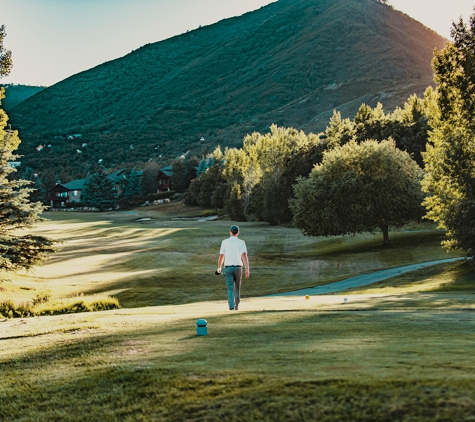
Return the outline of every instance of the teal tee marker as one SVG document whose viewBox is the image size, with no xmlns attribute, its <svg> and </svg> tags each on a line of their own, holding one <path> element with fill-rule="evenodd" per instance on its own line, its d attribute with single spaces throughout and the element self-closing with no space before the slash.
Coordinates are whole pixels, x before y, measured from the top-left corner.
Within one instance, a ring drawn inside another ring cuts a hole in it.
<svg viewBox="0 0 475 422">
<path fill-rule="evenodd" d="M 207 331 L 207 321 L 204 319 L 198 319 L 196 324 L 197 326 L 197 335 L 200 336 L 205 336 L 208 334 Z"/>
</svg>

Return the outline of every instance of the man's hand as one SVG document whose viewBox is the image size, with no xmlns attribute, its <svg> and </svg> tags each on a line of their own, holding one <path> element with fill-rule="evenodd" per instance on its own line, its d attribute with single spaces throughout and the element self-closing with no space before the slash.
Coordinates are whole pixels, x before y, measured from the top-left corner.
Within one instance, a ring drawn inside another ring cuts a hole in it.
<svg viewBox="0 0 475 422">
<path fill-rule="evenodd" d="M 215 275 L 220 275 L 221 273 L 221 268 L 219 268 L 215 271 Z"/>
<path fill-rule="evenodd" d="M 250 274 L 250 270 L 246 268 L 245 274 L 245 278 L 249 278 Z"/>
</svg>

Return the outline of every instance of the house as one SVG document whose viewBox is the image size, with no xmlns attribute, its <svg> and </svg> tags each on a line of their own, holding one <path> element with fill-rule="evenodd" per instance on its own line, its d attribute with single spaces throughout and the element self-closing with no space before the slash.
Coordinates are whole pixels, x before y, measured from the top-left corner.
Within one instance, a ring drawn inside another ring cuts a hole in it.
<svg viewBox="0 0 475 422">
<path fill-rule="evenodd" d="M 47 198 L 52 208 L 60 208 L 65 206 L 66 202 L 81 202 L 81 194 L 87 179 L 83 179 L 75 180 L 65 184 L 57 183 L 53 188 L 49 189 Z M 121 169 L 107 176 L 114 181 L 118 196 L 122 191 L 121 185 L 122 181 L 126 179 L 125 173 L 125 169 Z"/>
<path fill-rule="evenodd" d="M 122 169 L 117 171 L 110 174 L 109 177 L 110 178 L 115 182 L 115 186 L 117 191 L 118 196 L 122 193 L 122 182 L 127 179 L 125 175 L 125 169 Z"/>
<path fill-rule="evenodd" d="M 49 201 L 52 208 L 59 208 L 64 207 L 66 202 L 80 202 L 81 197 L 81 193 L 84 187 L 85 181 L 88 179 L 80 179 L 65 184 L 57 183 L 53 188 L 49 189 L 48 194 L 47 200 Z"/>
<path fill-rule="evenodd" d="M 171 164 L 170 166 L 164 167 L 160 169 L 157 175 L 157 192 L 171 191 L 173 187 L 171 180 L 173 174 L 173 170 Z M 190 182 L 197 177 L 198 167 L 192 167 L 187 174 L 187 178 L 188 182 Z"/>
<path fill-rule="evenodd" d="M 156 178 L 157 184 L 157 192 L 159 192 L 170 191 L 172 186 L 171 185 L 171 178 L 173 173 L 172 169 L 172 165 L 161 168 L 160 170 L 159 170 Z"/>
</svg>

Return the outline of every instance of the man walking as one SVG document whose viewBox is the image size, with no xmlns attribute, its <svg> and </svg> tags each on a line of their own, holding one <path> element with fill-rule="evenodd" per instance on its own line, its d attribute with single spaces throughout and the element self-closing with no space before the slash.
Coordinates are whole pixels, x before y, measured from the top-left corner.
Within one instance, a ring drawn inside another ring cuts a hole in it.
<svg viewBox="0 0 475 422">
<path fill-rule="evenodd" d="M 238 310 L 240 299 L 240 291 L 242 276 L 242 267 L 245 266 L 245 277 L 248 278 L 250 274 L 249 264 L 246 245 L 244 241 L 238 239 L 239 231 L 239 226 L 233 225 L 230 229 L 230 237 L 222 241 L 218 263 L 217 274 L 221 273 L 223 262 L 225 266 L 225 278 L 227 286 L 228 300 L 229 310 Z"/>
</svg>

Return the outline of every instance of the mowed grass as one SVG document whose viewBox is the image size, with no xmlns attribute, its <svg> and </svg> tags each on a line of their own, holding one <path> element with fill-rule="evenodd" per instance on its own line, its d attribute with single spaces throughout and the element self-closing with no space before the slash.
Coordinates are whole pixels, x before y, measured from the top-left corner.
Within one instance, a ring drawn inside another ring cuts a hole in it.
<svg viewBox="0 0 475 422">
<path fill-rule="evenodd" d="M 475 266 L 467 262 L 457 262 L 438 265 L 411 272 L 363 287 L 351 289 L 341 293 L 358 294 L 399 294 L 423 292 L 432 293 L 453 293 L 457 294 L 462 293 L 469 295 L 475 294 Z"/>
<path fill-rule="evenodd" d="M 15 283 L 3 283 L 2 297 L 16 301 L 29 300 L 40 290 L 50 289 L 56 297 L 69 297 L 77 295 L 107 294 L 117 296 L 123 308 L 188 303 L 212 300 L 225 299 L 224 278 L 214 276 L 221 241 L 229 235 L 230 221 L 174 221 L 173 217 L 200 214 L 199 209 L 184 207 L 180 202 L 163 206 L 128 212 L 100 213 L 46 213 L 47 220 L 34 230 L 63 241 L 61 249 L 47 264 L 28 273 L 17 274 L 12 277 Z M 439 247 L 443 233 L 427 225 L 391 233 L 392 247 L 383 248 L 381 234 L 369 234 L 352 237 L 324 238 L 307 238 L 294 228 L 268 226 L 263 223 L 241 223 L 241 238 L 247 242 L 251 268 L 251 278 L 244 281 L 242 292 L 244 298 L 264 295 L 315 286 L 382 269 L 408 264 L 446 258 L 447 254 Z M 136 221 L 148 217 L 152 220 Z"/>
<path fill-rule="evenodd" d="M 0 420 L 11 421 L 467 421 L 475 419 L 474 342 L 475 308 L 470 267 L 463 265 L 433 267 L 441 281 L 436 289 L 411 292 L 412 282 L 386 284 L 400 289 L 396 292 L 315 296 L 268 298 L 265 294 L 312 286 L 379 269 L 448 257 L 439 245 L 442 234 L 426 224 L 391 234 L 392 247 L 382 249 L 380 236 L 367 235 L 334 239 L 306 238 L 292 228 L 272 227 L 259 223 L 240 224 L 251 258 L 251 279 L 244 281 L 242 306 L 239 312 L 227 312 L 224 280 L 214 275 L 220 241 L 227 236 L 231 222 L 223 220 L 210 222 L 174 221 L 170 217 L 199 212 L 174 206 L 140 211 L 135 214 L 48 214 L 50 220 L 37 229 L 64 241 L 62 252 L 33 274 L 16 274 L 1 293 L 25 300 L 39 288 L 50 287 L 58 297 L 103 292 L 117 295 L 124 307 L 118 311 L 0 320 Z M 196 319 L 208 320 L 208 336 L 196 336 Z M 132 221 L 145 215 L 154 219 L 140 223 Z"/>
<path fill-rule="evenodd" d="M 341 304 L 341 297 L 331 299 L 248 299 L 242 311 L 233 313 L 224 311 L 221 304 L 211 303 L 119 310 L 98 313 L 0 322 L 4 338 L 0 343 L 2 380 L 0 387 L 0 420 L 112 421 L 116 420 L 217 421 L 221 420 L 272 421 L 342 421 L 470 420 L 475 411 L 474 364 L 473 349 L 474 309 L 407 310 L 378 303 L 375 310 L 374 298 L 358 298 L 358 303 L 348 308 Z M 206 337 L 195 336 L 195 322 L 198 317 L 207 318 L 209 333 Z"/>
</svg>

